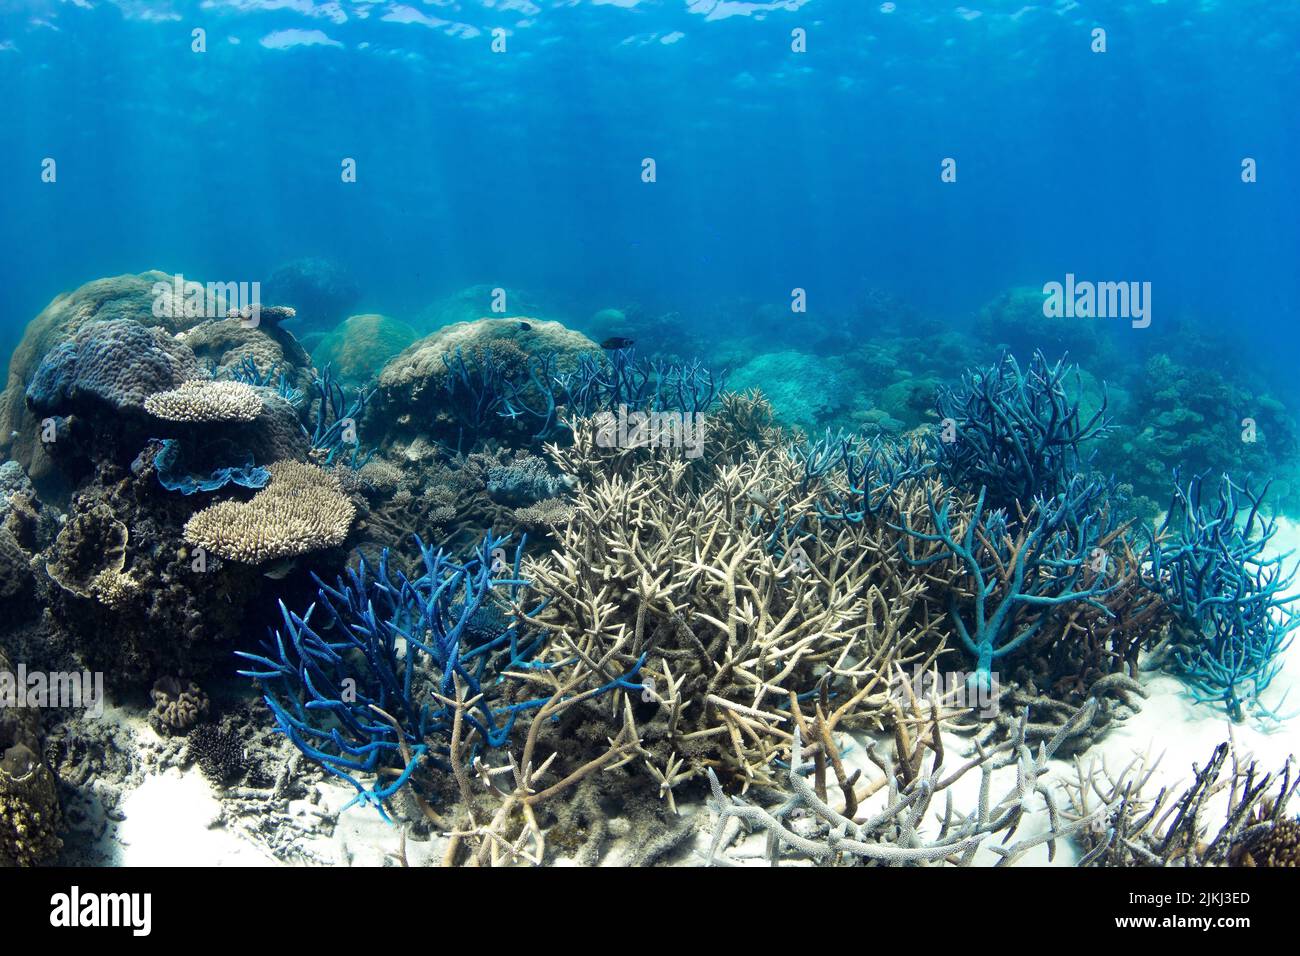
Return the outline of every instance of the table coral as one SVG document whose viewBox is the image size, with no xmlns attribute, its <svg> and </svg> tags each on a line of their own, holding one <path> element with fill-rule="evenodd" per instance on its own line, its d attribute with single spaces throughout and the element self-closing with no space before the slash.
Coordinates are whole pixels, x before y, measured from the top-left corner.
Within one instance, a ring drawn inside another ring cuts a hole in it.
<svg viewBox="0 0 1300 956">
<path fill-rule="evenodd" d="M 355 507 L 334 476 L 312 464 L 286 460 L 269 465 L 270 482 L 249 501 L 222 501 L 194 514 L 185 525 L 184 535 L 187 542 L 222 558 L 249 564 L 260 564 L 278 558 L 289 557 L 343 544 L 355 515 Z"/>
<path fill-rule="evenodd" d="M 198 379 L 183 382 L 176 388 L 150 395 L 144 401 L 145 410 L 158 418 L 175 422 L 202 422 L 207 423 L 241 421 L 250 423 L 260 415 L 264 406 L 256 389 L 241 382 L 225 380 Z"/>
</svg>

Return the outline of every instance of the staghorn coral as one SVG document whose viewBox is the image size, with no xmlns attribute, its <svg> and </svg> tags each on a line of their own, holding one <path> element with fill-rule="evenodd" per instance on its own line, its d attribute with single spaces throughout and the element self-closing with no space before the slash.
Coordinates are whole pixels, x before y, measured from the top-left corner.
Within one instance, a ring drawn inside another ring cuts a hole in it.
<svg viewBox="0 0 1300 956">
<path fill-rule="evenodd" d="M 885 804 L 873 811 L 858 803 L 837 809 L 808 781 L 801 734 L 795 734 L 789 768 L 784 777 L 789 788 L 778 805 L 770 810 L 726 795 L 710 770 L 711 808 L 717 816 L 708 860 L 713 864 L 736 863 L 721 852 L 733 837 L 732 820 L 766 834 L 766 859 L 774 867 L 787 857 L 824 865 L 914 866 L 951 864 L 969 866 L 982 846 L 999 855 L 998 865 L 1011 865 L 1035 847 L 1046 843 L 1051 859 L 1059 842 L 1095 823 L 1109 805 L 1097 808 L 1077 819 L 1066 821 L 1060 815 L 1052 791 L 1044 781 L 1049 760 L 1066 739 L 1086 727 L 1093 714 L 1088 707 L 1036 751 L 1029 750 L 1022 733 L 991 750 L 982 750 L 955 769 L 945 773 L 945 757 L 935 721 L 928 739 L 919 738 L 914 748 L 888 756 L 871 751 L 872 758 L 884 775 Z M 950 787 L 975 768 L 981 772 L 979 805 L 967 814 L 954 810 Z M 1050 818 L 1047 832 L 1010 842 L 1036 796 L 1044 802 Z M 998 800 L 990 798 L 993 771 L 1014 764 L 1017 769 L 1015 785 Z M 949 799 L 934 832 L 926 832 L 926 816 L 937 796 L 947 790 Z M 1004 838 L 996 846 L 992 839 L 1000 834 Z"/>
<path fill-rule="evenodd" d="M 1004 354 L 994 366 L 968 370 L 957 387 L 940 389 L 936 410 L 945 427 L 937 444 L 939 469 L 950 484 L 973 494 L 982 490 L 991 508 L 1028 508 L 1037 497 L 1050 498 L 1064 492 L 1070 481 L 1089 463 L 1082 453 L 1085 443 L 1104 435 L 1110 429 L 1105 389 L 1096 410 L 1085 411 L 1079 370 L 1061 360 L 1051 366 L 1039 351 L 1023 372 L 1013 356 Z M 1074 396 L 1067 392 L 1067 381 L 1074 376 Z"/>
<path fill-rule="evenodd" d="M 1176 798 L 1166 786 L 1153 796 L 1146 791 L 1159 762 L 1139 756 L 1114 775 L 1103 761 L 1075 759 L 1075 779 L 1067 784 L 1070 804 L 1067 815 L 1075 819 L 1092 821 L 1077 831 L 1077 840 L 1085 852 L 1079 866 L 1221 866 L 1244 862 L 1286 831 L 1288 804 L 1300 783 L 1290 758 L 1277 773 L 1260 773 L 1254 761 L 1242 762 L 1230 740 L 1218 745 L 1203 768 L 1193 764 L 1192 781 Z M 1099 804 L 1107 809 L 1100 817 L 1096 811 Z"/>
<path fill-rule="evenodd" d="M 285 460 L 269 466 L 271 481 L 249 501 L 222 501 L 195 514 L 185 523 L 184 536 L 188 543 L 223 558 L 248 564 L 260 564 L 277 558 L 290 557 L 343 544 L 357 510 L 334 476 L 312 464 Z"/>
<path fill-rule="evenodd" d="M 234 381 L 201 379 L 184 382 L 174 389 L 154 394 L 145 399 L 144 406 L 149 413 L 161 419 L 176 422 L 201 422 L 205 423 L 239 421 L 251 422 L 261 414 L 264 405 L 256 389 L 246 384 Z"/>
<path fill-rule="evenodd" d="M 319 602 L 301 616 L 280 605 L 284 631 L 277 630 L 262 654 L 238 653 L 253 665 L 241 674 L 260 680 L 279 728 L 303 754 L 356 789 L 355 802 L 374 805 L 387 818 L 385 806 L 420 771 L 431 769 L 465 775 L 464 753 L 505 747 L 518 723 L 557 707 L 556 697 L 513 694 L 511 689 L 531 672 L 568 675 L 575 664 L 541 660 L 550 635 L 532 621 L 540 607 L 529 595 L 528 582 L 519 577 L 520 545 L 511 564 L 504 560 L 506 540 L 487 536 L 469 561 L 460 564 L 418 541 L 423 573 L 410 575 L 389 566 L 386 551 L 373 569 L 362 560 L 332 587 L 320 581 Z M 631 683 L 635 668 L 580 696 L 589 700 Z M 329 619 L 323 624 L 311 620 L 318 605 Z"/>
<path fill-rule="evenodd" d="M 1183 489 L 1175 472 L 1175 495 L 1157 536 L 1153 536 L 1144 558 L 1150 563 L 1143 581 L 1168 601 L 1174 621 L 1167 638 L 1153 656 L 1152 666 L 1165 664 L 1185 680 L 1197 702 L 1221 704 L 1233 720 L 1243 720 L 1248 712 L 1273 721 L 1282 719 L 1260 699 L 1282 667 L 1281 659 L 1300 623 L 1297 595 L 1287 595 L 1298 568 L 1285 569 L 1289 555 L 1268 558 L 1263 555 L 1277 531 L 1276 519 L 1260 514 L 1268 485 L 1257 492 L 1224 476 L 1214 501 L 1206 494 L 1201 476 L 1193 479 Z"/>
<path fill-rule="evenodd" d="M 932 617 L 922 605 L 923 580 L 899 575 L 900 559 L 867 541 L 872 529 L 843 526 L 804 543 L 802 557 L 769 549 L 772 533 L 758 524 L 754 501 L 773 502 L 791 493 L 798 483 L 799 465 L 784 448 L 751 449 L 753 456 L 695 467 L 680 459 L 642 460 L 629 479 L 622 473 L 629 456 L 613 456 L 611 472 L 582 487 L 556 553 L 526 564 L 526 572 L 552 600 L 541 618 L 547 624 L 603 648 L 620 648 L 616 657 L 627 665 L 644 655 L 648 701 L 657 705 L 659 715 L 641 728 L 649 765 L 673 787 L 712 766 L 746 783 L 772 784 L 772 759 L 789 748 L 796 719 L 790 708 L 825 680 L 838 700 L 832 723 L 880 723 L 887 712 L 887 684 L 895 665 L 933 659 L 939 648 Z M 569 464 L 588 444 L 589 420 L 574 423 L 575 446 L 559 454 Z"/>
</svg>

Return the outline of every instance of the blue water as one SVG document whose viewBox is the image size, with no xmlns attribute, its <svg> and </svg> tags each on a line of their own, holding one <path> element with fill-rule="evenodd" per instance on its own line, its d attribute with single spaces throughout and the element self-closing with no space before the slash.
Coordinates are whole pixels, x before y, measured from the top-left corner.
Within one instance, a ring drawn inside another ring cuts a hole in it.
<svg viewBox="0 0 1300 956">
<path fill-rule="evenodd" d="M 1297 190 L 1300 5 L 1266 0 L 1077 2 L 786 0 L 473 0 L 397 3 L 272 0 L 0 2 L 0 271 L 0 350 L 57 293 L 99 276 L 157 268 L 205 279 L 256 280 L 296 256 L 323 256 L 347 265 L 364 293 L 360 308 L 404 317 L 472 283 L 541 291 L 577 316 L 630 302 L 708 316 L 710 304 L 738 297 L 785 306 L 794 286 L 809 290 L 809 323 L 845 316 L 865 287 L 882 287 L 940 321 L 959 323 L 1003 289 L 1077 276 L 1153 283 L 1153 326 L 1141 331 L 1116 324 L 1114 335 L 1167 336 L 1176 315 L 1229 331 L 1268 376 L 1293 363 L 1300 284 L 1300 194 Z M 1241 182 L 1242 158 L 1258 161 L 1258 183 Z M 957 159 L 957 183 L 940 182 L 943 158 Z M 341 182 L 342 158 L 357 160 L 357 183 Z M 1107 30 L 1107 52 L 1089 50 L 1094 26 Z M 57 183 L 41 183 L 43 158 L 57 160 Z M 641 182 L 643 158 L 656 159 L 658 182 Z M 193 28 L 206 29 L 206 53 L 191 51 Z M 794 29 L 807 30 L 807 53 L 791 51 Z M 506 30 L 506 52 L 492 52 L 493 28 Z"/>
</svg>

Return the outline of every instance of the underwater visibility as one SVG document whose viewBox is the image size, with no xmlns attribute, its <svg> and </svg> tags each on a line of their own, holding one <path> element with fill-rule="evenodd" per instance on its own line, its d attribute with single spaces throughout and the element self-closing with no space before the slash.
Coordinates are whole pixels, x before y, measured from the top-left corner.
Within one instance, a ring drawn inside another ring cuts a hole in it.
<svg viewBox="0 0 1300 956">
<path fill-rule="evenodd" d="M 1300 267 L 1299 5 L 1250 0 L 18 0 L 0 5 L 0 353 L 9 370 L 0 393 L 0 863 L 6 866 L 1264 868 L 1300 866 L 1300 647 Z M 54 926 L 105 926 L 101 901 L 68 882 L 49 915 Z"/>
</svg>

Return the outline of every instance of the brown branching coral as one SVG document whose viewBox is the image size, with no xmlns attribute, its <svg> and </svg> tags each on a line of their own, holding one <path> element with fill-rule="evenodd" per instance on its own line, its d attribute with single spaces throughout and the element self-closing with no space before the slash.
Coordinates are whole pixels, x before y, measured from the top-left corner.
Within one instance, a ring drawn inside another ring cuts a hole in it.
<svg viewBox="0 0 1300 956">
<path fill-rule="evenodd" d="M 1278 773 L 1260 773 L 1254 761 L 1243 763 L 1230 741 L 1219 744 L 1203 768 L 1193 765 L 1193 780 L 1176 798 L 1167 787 L 1152 796 L 1146 790 L 1159 763 L 1139 756 L 1115 775 L 1101 762 L 1076 760 L 1076 779 L 1068 785 L 1071 817 L 1094 821 L 1078 831 L 1078 841 L 1086 852 L 1079 865 L 1110 866 L 1216 866 L 1258 863 L 1257 852 L 1267 857 L 1279 836 L 1285 839 L 1289 823 L 1286 808 L 1300 783 L 1290 758 Z M 1102 817 L 1095 815 L 1099 804 L 1109 808 Z"/>
</svg>

